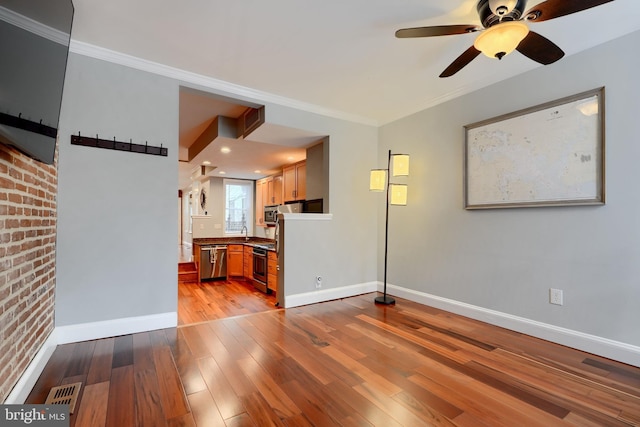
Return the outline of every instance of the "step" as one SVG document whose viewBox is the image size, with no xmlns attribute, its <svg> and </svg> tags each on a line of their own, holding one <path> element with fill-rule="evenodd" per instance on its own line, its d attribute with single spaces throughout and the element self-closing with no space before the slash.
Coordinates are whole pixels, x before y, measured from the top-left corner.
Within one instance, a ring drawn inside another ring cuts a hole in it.
<svg viewBox="0 0 640 427">
<path fill-rule="evenodd" d="M 179 272 L 178 275 L 178 283 L 184 283 L 199 282 L 197 272 L 193 271 L 195 272 Z"/>
<path fill-rule="evenodd" d="M 197 268 L 195 262 L 183 262 L 178 264 L 178 283 L 198 282 Z"/>
<path fill-rule="evenodd" d="M 193 272 L 197 271 L 196 267 L 195 262 L 183 262 L 178 264 L 178 271 L 179 273 L 184 272 Z"/>
</svg>

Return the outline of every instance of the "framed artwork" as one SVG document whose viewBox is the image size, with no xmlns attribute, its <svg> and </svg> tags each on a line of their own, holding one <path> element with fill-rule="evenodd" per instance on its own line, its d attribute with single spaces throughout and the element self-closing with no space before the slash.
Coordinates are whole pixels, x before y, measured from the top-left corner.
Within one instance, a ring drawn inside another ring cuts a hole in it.
<svg viewBox="0 0 640 427">
<path fill-rule="evenodd" d="M 604 137 L 605 133 L 604 108 L 604 87 L 480 122 L 465 126 L 464 173 L 464 209 L 479 209 L 605 204 L 604 183 Z"/>
</svg>

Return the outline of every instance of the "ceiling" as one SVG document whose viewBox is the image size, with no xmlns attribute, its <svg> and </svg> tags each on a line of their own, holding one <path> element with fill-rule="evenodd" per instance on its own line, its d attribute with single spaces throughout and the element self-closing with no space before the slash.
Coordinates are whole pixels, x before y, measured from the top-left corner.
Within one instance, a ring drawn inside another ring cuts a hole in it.
<svg viewBox="0 0 640 427">
<path fill-rule="evenodd" d="M 444 79 L 437 77 L 448 65 L 472 44 L 476 34 L 398 40 L 393 33 L 400 28 L 434 25 L 465 24 L 479 25 L 475 0 L 268 0 L 186 0 L 178 2 L 173 0 L 73 0 L 75 7 L 72 39 L 222 81 L 250 91 L 271 102 L 287 100 L 309 110 L 374 125 L 381 125 L 477 89 L 541 66 L 515 51 L 499 61 L 481 55 L 454 76 Z M 616 0 L 602 6 L 548 21 L 530 24 L 531 29 L 550 39 L 570 55 L 640 29 L 640 0 Z M 183 145 L 206 124 L 207 114 L 223 113 L 236 118 L 242 102 L 213 100 L 209 97 L 191 93 L 180 97 L 180 132 Z M 290 130 L 296 135 L 299 131 L 305 144 L 316 135 L 309 135 L 301 130 Z M 541 1 L 529 0 L 527 9 Z M 289 129 L 275 129 L 284 135 Z"/>
<path fill-rule="evenodd" d="M 244 138 L 235 138 L 220 136 L 211 141 L 200 153 L 190 159 L 188 149 L 213 121 L 215 117 L 221 116 L 237 120 L 250 106 L 237 101 L 181 86 L 179 98 L 179 155 L 180 165 L 179 188 L 184 189 L 190 184 L 191 174 L 200 165 L 208 165 L 216 168 L 206 176 L 253 180 L 277 173 L 281 166 L 306 159 L 306 148 L 315 144 L 322 140 L 325 136 L 293 128 L 266 123 L 259 127 Z"/>
</svg>

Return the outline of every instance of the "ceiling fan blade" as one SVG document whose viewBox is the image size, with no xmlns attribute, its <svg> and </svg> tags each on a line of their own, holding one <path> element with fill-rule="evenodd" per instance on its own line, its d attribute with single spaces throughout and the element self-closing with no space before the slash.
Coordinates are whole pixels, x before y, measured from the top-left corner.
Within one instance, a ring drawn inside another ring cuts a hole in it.
<svg viewBox="0 0 640 427">
<path fill-rule="evenodd" d="M 467 65 L 481 53 L 480 51 L 473 46 L 468 49 L 457 58 L 440 74 L 440 78 L 450 77 L 459 71 Z"/>
<path fill-rule="evenodd" d="M 537 33 L 530 31 L 526 37 L 520 42 L 516 49 L 521 53 L 531 59 L 541 64 L 548 65 L 555 62 L 564 56 L 564 52 L 554 43 Z"/>
<path fill-rule="evenodd" d="M 613 1 L 614 0 L 547 0 L 533 7 L 524 14 L 531 22 L 538 22 L 552 19 L 578 12 Z"/>
<path fill-rule="evenodd" d="M 444 26 L 435 26 L 425 27 L 409 28 L 397 30 L 395 34 L 397 38 L 404 38 L 427 37 L 450 35 L 465 34 L 481 30 L 475 25 L 446 25 Z"/>
</svg>

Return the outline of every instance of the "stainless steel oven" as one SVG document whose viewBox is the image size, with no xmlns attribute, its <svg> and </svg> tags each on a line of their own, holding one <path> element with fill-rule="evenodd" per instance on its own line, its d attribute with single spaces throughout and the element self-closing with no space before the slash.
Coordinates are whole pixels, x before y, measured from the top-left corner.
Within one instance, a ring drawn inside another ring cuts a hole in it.
<svg viewBox="0 0 640 427">
<path fill-rule="evenodd" d="M 267 249 L 255 246 L 254 245 L 253 252 L 253 272 L 254 286 L 259 290 L 263 292 L 268 293 L 267 280 Z"/>
</svg>

